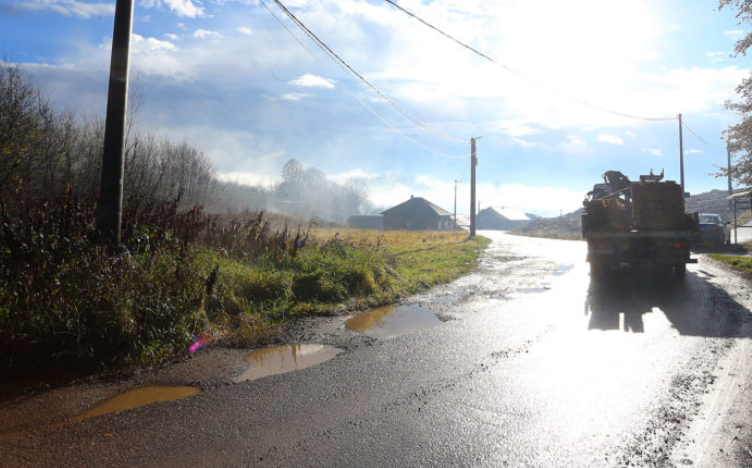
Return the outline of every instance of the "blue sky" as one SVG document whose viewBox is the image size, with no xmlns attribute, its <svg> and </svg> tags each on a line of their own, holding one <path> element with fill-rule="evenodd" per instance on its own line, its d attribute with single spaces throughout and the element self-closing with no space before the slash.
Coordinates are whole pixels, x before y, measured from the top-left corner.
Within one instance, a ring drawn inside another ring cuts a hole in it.
<svg viewBox="0 0 752 468">
<path fill-rule="evenodd" d="M 565 95 L 611 111 L 646 117 L 672 117 L 682 112 L 685 123 L 711 146 L 684 130 L 686 190 L 695 193 L 726 186 L 726 181 L 707 175 L 727 160 L 720 133 L 738 117 L 724 109 L 724 101 L 735 98 L 735 87 L 749 74 L 750 58 L 733 56 L 734 43 L 746 26 L 738 26 L 732 10 L 717 11 L 716 0 L 544 0 L 534 1 L 400 0 L 400 5 L 525 77 L 520 77 L 441 36 L 382 0 L 281 0 L 302 22 L 353 68 L 393 101 L 396 107 L 336 66 L 269 0 L 266 4 L 303 44 L 305 48 L 256 0 L 136 0 L 131 57 L 131 84 L 140 94 L 139 126 L 159 128 L 174 139 L 186 139 L 204 151 L 226 179 L 269 184 L 277 180 L 285 162 L 293 157 L 339 181 L 358 176 L 367 181 L 372 202 L 386 208 L 416 194 L 452 210 L 455 180 L 464 177 L 458 189 L 458 211 L 468 213 L 470 171 L 465 171 L 470 137 L 478 136 L 478 198 L 482 205 L 510 206 L 548 216 L 577 209 L 584 195 L 606 170 L 617 169 L 633 178 L 652 169 L 679 180 L 678 122 L 626 118 L 578 103 Z M 0 0 L 0 47 L 5 58 L 29 70 L 60 108 L 86 115 L 104 115 L 114 1 L 62 0 Z M 406 121 L 405 112 L 420 125 Z"/>
</svg>

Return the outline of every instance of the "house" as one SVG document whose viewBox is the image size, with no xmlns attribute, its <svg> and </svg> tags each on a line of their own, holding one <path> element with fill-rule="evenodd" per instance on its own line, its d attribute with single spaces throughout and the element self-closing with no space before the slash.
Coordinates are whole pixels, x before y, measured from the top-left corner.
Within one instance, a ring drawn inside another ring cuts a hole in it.
<svg viewBox="0 0 752 468">
<path fill-rule="evenodd" d="M 477 215 L 477 224 L 479 229 L 500 230 L 509 230 L 528 223 L 532 221 L 528 215 L 518 209 L 505 207 L 490 207 L 480 211 Z"/>
<path fill-rule="evenodd" d="M 384 230 L 451 230 L 453 226 L 452 214 L 438 206 L 421 197 L 414 197 L 412 195 L 410 199 L 383 212 L 383 222 Z"/>
<path fill-rule="evenodd" d="M 347 225 L 352 228 L 363 229 L 379 230 L 383 230 L 384 223 L 382 215 L 350 215 L 347 220 Z"/>
</svg>

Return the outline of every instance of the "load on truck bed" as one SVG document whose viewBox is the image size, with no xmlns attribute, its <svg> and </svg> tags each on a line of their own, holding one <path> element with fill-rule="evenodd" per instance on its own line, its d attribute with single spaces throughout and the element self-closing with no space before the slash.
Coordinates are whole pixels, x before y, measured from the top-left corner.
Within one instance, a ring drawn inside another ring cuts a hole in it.
<svg viewBox="0 0 752 468">
<path fill-rule="evenodd" d="M 657 267 L 681 275 L 685 273 L 687 263 L 697 263 L 695 259 L 690 259 L 690 249 L 692 242 L 699 234 L 698 214 L 685 212 L 684 194 L 680 185 L 673 181 L 662 181 L 664 175 L 642 175 L 639 182 L 631 181 L 619 171 L 608 171 L 603 176 L 605 184 L 596 184 L 583 202 L 584 210 L 582 217 L 582 234 L 588 245 L 588 258 L 593 276 L 600 276 L 624 265 Z"/>
</svg>

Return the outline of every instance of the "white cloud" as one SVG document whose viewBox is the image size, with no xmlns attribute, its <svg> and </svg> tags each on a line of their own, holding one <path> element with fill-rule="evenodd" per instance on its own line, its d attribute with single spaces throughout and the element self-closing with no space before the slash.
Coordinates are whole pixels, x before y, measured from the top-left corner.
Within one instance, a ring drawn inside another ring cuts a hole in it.
<svg viewBox="0 0 752 468">
<path fill-rule="evenodd" d="M 711 63 L 717 63 L 727 61 L 730 55 L 729 53 L 725 52 L 706 52 L 706 55 L 709 59 Z"/>
<path fill-rule="evenodd" d="M 738 40 L 745 36 L 746 32 L 747 31 L 739 30 L 727 30 L 722 34 L 727 37 L 731 38 L 735 40 Z"/>
<path fill-rule="evenodd" d="M 624 143 L 623 139 L 622 138 L 615 135 L 603 134 L 601 134 L 597 136 L 597 141 L 604 143 L 607 143 L 617 145 L 623 145 Z"/>
<path fill-rule="evenodd" d="M 251 28 L 247 27 L 240 27 L 236 30 L 239 30 L 237 31 L 243 35 L 250 36 L 254 35 L 253 34 L 253 30 Z"/>
<path fill-rule="evenodd" d="M 132 53 L 136 54 L 143 53 L 155 53 L 169 51 L 177 51 L 178 49 L 175 45 L 168 41 L 165 41 L 150 37 L 151 38 L 145 38 L 137 34 L 132 34 L 132 39 L 131 43 L 132 49 Z"/>
<path fill-rule="evenodd" d="M 86 19 L 97 17 L 114 15 L 115 8 L 113 3 L 91 3 L 75 0 L 27 0 L 15 4 L 14 7 L 22 10 L 35 11 L 37 12 L 48 11 L 65 16 L 74 16 Z"/>
<path fill-rule="evenodd" d="M 219 32 L 201 29 L 196 29 L 193 34 L 193 37 L 199 39 L 205 39 L 218 40 L 224 38 Z"/>
<path fill-rule="evenodd" d="M 636 134 L 635 133 L 631 131 L 627 131 L 626 133 L 630 138 L 634 139 L 636 138 Z"/>
<path fill-rule="evenodd" d="M 317 87 L 329 89 L 333 89 L 335 87 L 332 81 L 328 79 L 318 76 L 311 74 L 304 74 L 299 78 L 288 82 L 289 84 L 297 86 L 310 88 Z"/>
<path fill-rule="evenodd" d="M 280 98 L 287 101 L 296 102 L 300 101 L 305 98 L 310 97 L 311 95 L 307 93 L 284 93 L 286 94 L 282 94 Z"/>
<path fill-rule="evenodd" d="M 197 6 L 193 2 L 192 0 L 164 0 L 164 1 L 172 11 L 176 12 L 180 16 L 188 17 L 193 18 L 197 17 L 204 16 L 204 11 L 203 7 Z"/>
<path fill-rule="evenodd" d="M 697 149 L 690 149 L 685 152 L 685 154 L 699 154 L 704 152 L 703 150 Z"/>
<path fill-rule="evenodd" d="M 643 151 L 647 152 L 652 155 L 655 156 L 662 156 L 662 150 L 660 149 L 649 148 L 647 149 L 643 149 Z"/>
<path fill-rule="evenodd" d="M 177 41 L 181 39 L 181 37 L 175 34 L 171 33 L 166 33 L 162 36 L 172 41 Z"/>
</svg>

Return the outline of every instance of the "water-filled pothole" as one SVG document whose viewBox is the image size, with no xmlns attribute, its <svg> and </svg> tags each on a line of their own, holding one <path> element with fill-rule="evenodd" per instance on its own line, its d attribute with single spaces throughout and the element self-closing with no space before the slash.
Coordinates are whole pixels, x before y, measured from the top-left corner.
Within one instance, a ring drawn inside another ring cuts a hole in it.
<svg viewBox="0 0 752 468">
<path fill-rule="evenodd" d="M 373 309 L 359 314 L 345 322 L 346 328 L 377 338 L 386 340 L 421 329 L 438 325 L 442 323 L 435 312 L 430 309 L 417 306 L 387 306 Z"/>
<path fill-rule="evenodd" d="M 128 391 L 104 400 L 92 406 L 78 415 L 72 418 L 71 422 L 81 421 L 106 414 L 127 410 L 159 402 L 175 400 L 195 396 L 201 392 L 198 388 L 187 386 L 149 386 Z"/>
<path fill-rule="evenodd" d="M 304 344 L 302 345 L 290 345 L 278 346 L 260 349 L 247 354 L 244 358 L 249 365 L 248 369 L 234 380 L 237 382 L 249 381 L 276 374 L 284 373 L 302 369 L 325 362 L 333 358 L 343 350 L 330 346 L 315 344 Z"/>
</svg>

